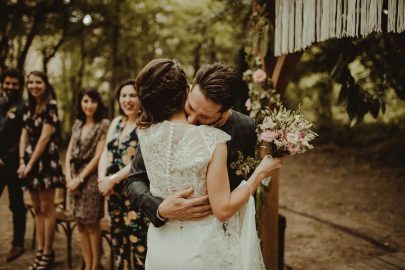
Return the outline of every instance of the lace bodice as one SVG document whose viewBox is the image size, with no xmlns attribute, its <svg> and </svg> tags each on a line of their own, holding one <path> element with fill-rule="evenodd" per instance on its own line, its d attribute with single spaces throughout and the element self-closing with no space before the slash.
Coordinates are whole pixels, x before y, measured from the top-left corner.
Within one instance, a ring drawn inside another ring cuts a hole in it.
<svg viewBox="0 0 405 270">
<path fill-rule="evenodd" d="M 194 197 L 202 196 L 207 194 L 206 179 L 208 164 L 217 145 L 230 140 L 230 136 L 226 133 L 218 129 L 203 125 L 199 126 L 165 121 L 144 129 L 139 129 L 138 133 L 140 146 L 144 160 L 146 169 L 150 183 L 150 188 L 152 195 L 164 198 L 176 192 L 190 187 L 194 188 Z"/>
</svg>

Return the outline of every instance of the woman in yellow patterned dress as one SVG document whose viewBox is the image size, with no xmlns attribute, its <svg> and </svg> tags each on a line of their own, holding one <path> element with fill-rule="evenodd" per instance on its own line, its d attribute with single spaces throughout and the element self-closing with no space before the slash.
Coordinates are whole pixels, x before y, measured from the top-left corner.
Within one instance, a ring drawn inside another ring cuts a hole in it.
<svg viewBox="0 0 405 270">
<path fill-rule="evenodd" d="M 123 186 L 122 181 L 126 179 L 130 170 L 130 163 L 138 146 L 138 138 L 135 124 L 139 110 L 139 102 L 133 80 L 129 80 L 121 84 L 116 91 L 116 97 L 119 103 L 120 115 L 113 120 L 110 126 L 107 136 L 107 144 L 101 156 L 99 164 L 99 190 L 105 196 L 109 196 L 108 201 L 108 210 L 110 217 L 110 221 L 115 267 L 117 269 L 144 269 L 144 265 L 146 254 L 146 236 L 148 227 L 148 223 L 145 215 L 139 211 L 136 206 L 130 204 L 129 200 L 123 192 Z M 131 252 L 133 257 L 134 266 L 131 268 Z"/>
</svg>

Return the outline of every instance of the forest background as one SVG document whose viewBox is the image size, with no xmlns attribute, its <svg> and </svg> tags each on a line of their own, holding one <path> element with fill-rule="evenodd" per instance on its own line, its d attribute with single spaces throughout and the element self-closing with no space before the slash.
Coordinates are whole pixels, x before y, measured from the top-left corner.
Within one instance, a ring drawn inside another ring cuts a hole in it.
<svg viewBox="0 0 405 270">
<path fill-rule="evenodd" d="M 220 61 L 236 67 L 241 74 L 250 68 L 246 57 L 258 35 L 252 28 L 258 15 L 252 8 L 252 0 L 225 1 L 207 0 L 194 1 L 176 0 L 143 1 L 123 0 L 63 0 L 57 1 L 35 0 L 6 0 L 0 2 L 0 71 L 12 67 L 28 72 L 35 69 L 43 70 L 47 73 L 56 89 L 61 117 L 63 121 L 62 135 L 65 140 L 69 137 L 74 114 L 75 95 L 83 87 L 96 87 L 102 94 L 107 105 L 111 108 L 110 115 L 115 113 L 114 89 L 122 80 L 135 77 L 138 71 L 151 59 L 160 57 L 177 59 L 185 68 L 190 84 L 196 71 L 202 64 Z M 322 131 L 336 139 L 340 138 L 339 130 L 344 130 L 345 137 L 364 129 L 380 127 L 398 130 L 404 129 L 405 109 L 405 76 L 403 44 L 405 35 L 383 33 L 357 39 L 350 38 L 329 40 L 312 46 L 304 52 L 291 81 L 282 97 L 287 106 L 295 108 L 302 103 L 304 114 L 317 124 L 318 130 Z M 259 41 L 265 42 L 267 51 L 271 54 L 274 28 L 271 24 L 265 28 L 265 38 Z M 246 88 L 237 109 L 246 112 L 245 102 L 248 97 Z M 263 5 L 269 1 L 253 1 Z"/>
</svg>

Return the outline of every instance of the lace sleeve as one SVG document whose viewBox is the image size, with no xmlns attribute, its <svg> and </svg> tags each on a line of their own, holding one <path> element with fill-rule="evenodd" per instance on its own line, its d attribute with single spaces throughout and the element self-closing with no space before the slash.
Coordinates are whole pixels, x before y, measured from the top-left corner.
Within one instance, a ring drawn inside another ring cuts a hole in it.
<svg viewBox="0 0 405 270">
<path fill-rule="evenodd" d="M 207 126 L 203 125 L 199 126 L 202 136 L 209 150 L 210 155 L 211 157 L 215 149 L 218 144 L 225 143 L 231 139 L 231 136 L 223 131 L 219 129 Z"/>
</svg>

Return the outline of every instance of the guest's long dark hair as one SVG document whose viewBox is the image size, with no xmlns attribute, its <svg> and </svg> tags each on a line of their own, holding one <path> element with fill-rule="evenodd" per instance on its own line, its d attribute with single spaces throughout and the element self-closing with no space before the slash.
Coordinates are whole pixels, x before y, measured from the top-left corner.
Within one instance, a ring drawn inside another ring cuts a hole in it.
<svg viewBox="0 0 405 270">
<path fill-rule="evenodd" d="M 39 77 L 44 81 L 45 85 L 45 92 L 43 97 L 44 101 L 43 106 L 40 111 L 42 111 L 45 107 L 48 102 L 52 99 L 56 99 L 56 95 L 54 89 L 55 88 L 51 85 L 47 76 L 44 72 L 35 70 L 29 73 L 27 77 L 27 85 L 28 83 L 28 78 L 32 75 Z M 31 95 L 30 91 L 28 91 L 28 106 L 31 113 L 33 115 L 35 114 L 35 110 L 37 103 L 35 98 Z"/>
<path fill-rule="evenodd" d="M 105 118 L 107 114 L 107 110 L 101 98 L 101 96 L 97 90 L 98 89 L 92 88 L 94 87 L 90 87 L 88 88 L 84 88 L 80 90 L 77 96 L 76 102 L 77 118 L 78 119 L 82 121 L 84 123 L 86 119 L 86 116 L 81 106 L 81 102 L 83 98 L 85 95 L 89 96 L 92 100 L 97 102 L 97 109 L 93 116 L 95 122 L 98 122 Z"/>
</svg>

